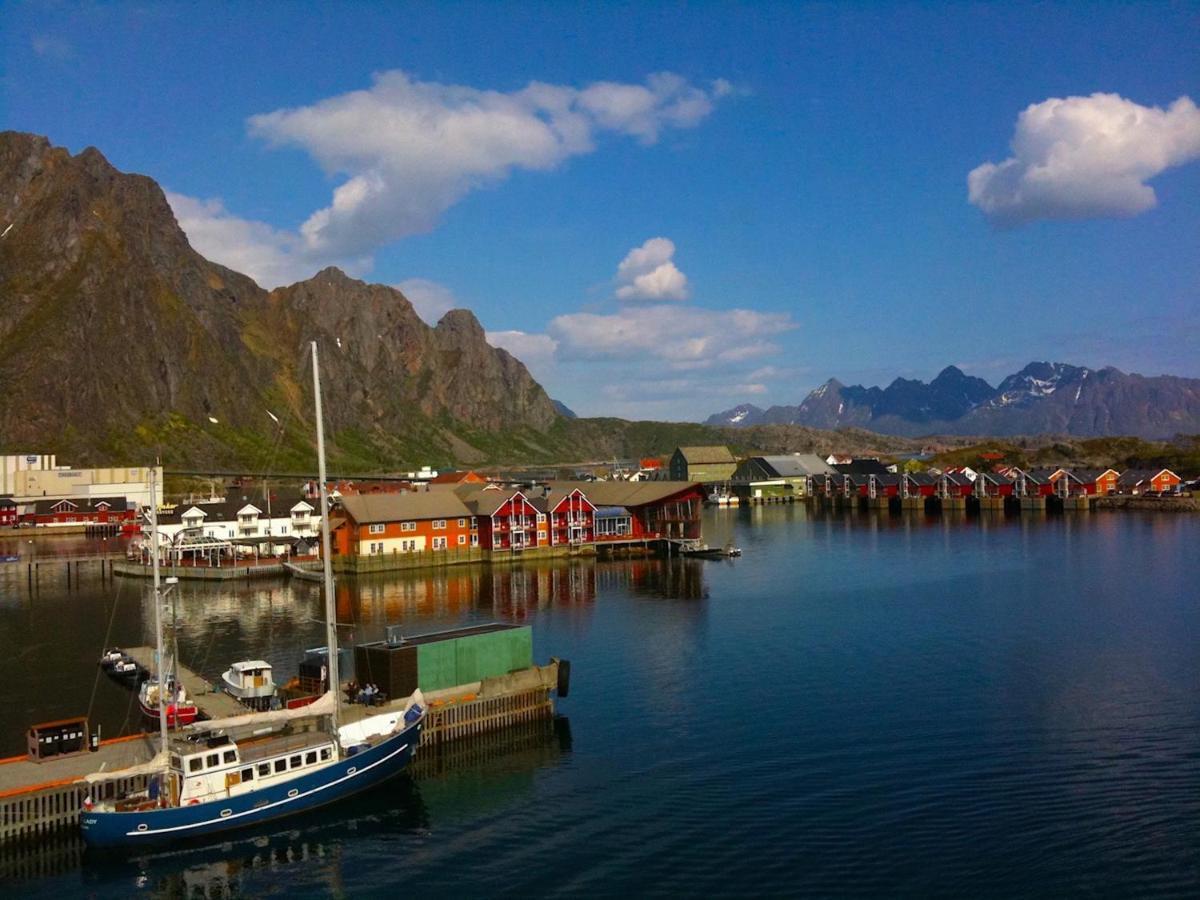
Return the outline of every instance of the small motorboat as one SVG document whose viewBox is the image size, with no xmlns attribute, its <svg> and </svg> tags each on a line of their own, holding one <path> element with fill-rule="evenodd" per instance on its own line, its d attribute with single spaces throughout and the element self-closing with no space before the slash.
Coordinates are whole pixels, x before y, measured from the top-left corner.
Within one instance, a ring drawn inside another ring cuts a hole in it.
<svg viewBox="0 0 1200 900">
<path fill-rule="evenodd" d="M 184 687 L 173 679 L 167 681 L 169 694 L 166 703 L 166 715 L 168 727 L 173 728 L 191 724 L 195 721 L 198 715 L 198 708 L 192 700 L 188 698 Z M 151 678 L 143 683 L 139 691 L 139 705 L 144 716 L 150 719 L 158 719 L 160 714 L 159 707 L 159 684 L 157 678 Z"/>
<path fill-rule="evenodd" d="M 140 678 L 142 670 L 135 660 L 119 648 L 109 648 L 102 653 L 99 663 L 106 673 L 115 679 L 130 681 L 136 681 Z"/>
<path fill-rule="evenodd" d="M 717 559 L 733 557 L 739 557 L 742 553 L 741 549 L 730 544 L 723 547 L 711 547 L 704 545 L 695 548 L 681 551 L 683 555 L 695 558 Z"/>
<path fill-rule="evenodd" d="M 258 709 L 269 708 L 276 693 L 276 685 L 273 680 L 271 664 L 261 660 L 248 660 L 233 663 L 222 675 L 222 686 L 225 691 L 247 706 Z"/>
</svg>

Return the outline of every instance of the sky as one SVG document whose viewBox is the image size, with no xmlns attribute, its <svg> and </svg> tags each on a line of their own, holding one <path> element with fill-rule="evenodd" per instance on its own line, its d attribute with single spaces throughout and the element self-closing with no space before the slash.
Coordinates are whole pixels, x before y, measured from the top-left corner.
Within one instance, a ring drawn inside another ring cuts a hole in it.
<svg viewBox="0 0 1200 900">
<path fill-rule="evenodd" d="M 75 152 L 94 145 L 119 169 L 149 175 L 161 184 L 193 247 L 270 288 L 305 278 L 328 265 L 401 289 L 430 324 L 453 306 L 472 309 L 494 343 L 522 359 L 552 395 L 583 415 L 693 420 L 741 403 L 794 405 L 824 380 L 885 385 L 897 377 L 929 379 L 950 363 L 993 383 L 1035 359 L 1200 378 L 1200 4 L 423 3 L 87 4 L 7 2 L 0 7 L 0 128 L 38 133 Z"/>
</svg>

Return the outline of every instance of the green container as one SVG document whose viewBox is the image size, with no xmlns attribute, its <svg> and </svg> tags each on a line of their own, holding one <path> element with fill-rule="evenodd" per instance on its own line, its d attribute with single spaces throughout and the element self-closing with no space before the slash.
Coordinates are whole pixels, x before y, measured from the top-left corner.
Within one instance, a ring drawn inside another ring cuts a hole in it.
<svg viewBox="0 0 1200 900">
<path fill-rule="evenodd" d="M 418 684 L 422 691 L 434 691 L 508 674 L 532 666 L 532 632 L 530 626 L 517 626 L 495 623 L 415 637 L 406 639 L 417 645 Z"/>
<path fill-rule="evenodd" d="M 453 687 L 460 683 L 457 678 L 456 647 L 454 639 L 418 645 L 418 685 L 422 691 L 432 691 Z"/>
</svg>

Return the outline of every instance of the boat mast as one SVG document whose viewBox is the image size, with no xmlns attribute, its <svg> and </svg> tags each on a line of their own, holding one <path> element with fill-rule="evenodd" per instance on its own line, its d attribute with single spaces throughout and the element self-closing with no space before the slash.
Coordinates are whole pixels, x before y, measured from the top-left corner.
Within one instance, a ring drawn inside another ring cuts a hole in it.
<svg viewBox="0 0 1200 900">
<path fill-rule="evenodd" d="M 158 681 L 158 699 L 161 749 L 165 754 L 168 743 L 168 724 L 166 698 L 166 679 L 164 663 L 164 638 L 162 622 L 162 605 L 159 560 L 159 540 L 157 510 L 157 467 L 151 467 L 150 478 L 150 516 L 154 617 L 156 637 L 156 665 Z"/>
<path fill-rule="evenodd" d="M 317 343 L 312 340 L 311 345 L 318 459 L 319 492 L 321 509 L 322 551 L 327 639 L 327 672 L 330 688 L 334 694 L 334 711 L 332 715 L 333 729 L 338 727 L 338 709 L 340 698 L 340 687 L 337 646 L 335 599 L 331 563 L 331 537 L 329 523 L 329 507 L 327 487 L 322 408 Z"/>
</svg>

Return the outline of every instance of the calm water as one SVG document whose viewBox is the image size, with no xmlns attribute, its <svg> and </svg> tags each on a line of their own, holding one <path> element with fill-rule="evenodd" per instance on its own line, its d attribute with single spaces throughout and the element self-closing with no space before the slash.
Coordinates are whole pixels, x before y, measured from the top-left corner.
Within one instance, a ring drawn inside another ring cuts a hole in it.
<svg viewBox="0 0 1200 900">
<path fill-rule="evenodd" d="M 374 639 L 393 621 L 424 631 L 462 622 L 500 618 L 533 624 L 536 656 L 571 658 L 575 677 L 557 727 L 514 736 L 439 775 L 398 781 L 383 792 L 236 842 L 119 862 L 45 851 L 42 876 L 7 861 L 1 871 L 27 894 L 253 896 L 490 895 L 916 895 L 927 896 L 1198 895 L 1200 882 L 1200 517 L 1103 514 L 1033 519 L 942 519 L 808 514 L 802 506 L 711 512 L 705 524 L 709 543 L 738 542 L 746 556 L 723 562 L 618 562 L 353 581 L 339 585 L 339 620 L 356 623 L 348 640 Z M 89 710 L 110 737 L 135 722 L 128 693 L 96 675 L 94 661 L 103 643 L 147 643 L 145 585 L 125 580 L 103 585 L 93 571 L 68 593 L 61 571 L 43 570 L 39 592 L 28 593 L 24 567 L 0 566 L 0 753 L 20 753 L 22 728 L 32 722 Z M 264 655 L 288 676 L 303 648 L 322 643 L 316 588 L 282 582 L 180 588 L 181 656 L 212 677 L 234 658 Z M 42 542 L 19 552 L 53 552 Z"/>
</svg>

